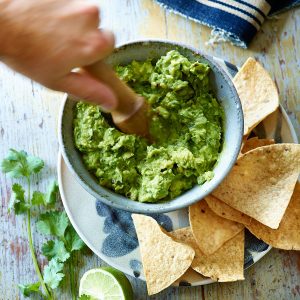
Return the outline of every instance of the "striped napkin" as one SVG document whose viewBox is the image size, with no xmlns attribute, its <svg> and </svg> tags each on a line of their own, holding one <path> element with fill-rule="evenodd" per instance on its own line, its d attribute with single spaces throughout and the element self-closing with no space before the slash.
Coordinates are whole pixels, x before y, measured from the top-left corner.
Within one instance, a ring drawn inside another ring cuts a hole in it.
<svg viewBox="0 0 300 300">
<path fill-rule="evenodd" d="M 286 1 L 276 0 L 155 0 L 163 6 L 175 12 L 195 21 L 212 28 L 212 40 L 225 41 L 229 41 L 236 45 L 247 48 L 254 36 L 260 28 L 267 16 L 270 16 L 300 4 L 300 0 L 290 0 Z"/>
</svg>

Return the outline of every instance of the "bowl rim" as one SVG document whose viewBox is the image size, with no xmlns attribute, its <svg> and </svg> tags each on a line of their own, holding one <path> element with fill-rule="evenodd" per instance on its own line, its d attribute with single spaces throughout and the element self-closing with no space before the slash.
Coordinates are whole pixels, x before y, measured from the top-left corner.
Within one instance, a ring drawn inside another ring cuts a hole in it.
<svg viewBox="0 0 300 300">
<path fill-rule="evenodd" d="M 212 192 L 216 188 L 217 188 L 231 170 L 235 163 L 239 153 L 243 138 L 244 124 L 243 112 L 241 102 L 239 96 L 231 79 L 220 64 L 215 61 L 213 56 L 206 55 L 199 50 L 192 46 L 166 39 L 135 39 L 118 44 L 112 54 L 132 45 L 137 44 L 158 43 L 167 44 L 187 49 L 201 56 L 213 64 L 225 79 L 233 94 L 236 104 L 236 110 L 239 115 L 240 125 L 236 132 L 237 136 L 237 144 L 231 155 L 231 159 L 222 175 L 215 181 L 214 185 L 210 187 L 198 197 L 191 197 L 181 202 L 172 205 L 173 200 L 184 195 L 184 193 L 173 199 L 165 202 L 157 203 L 145 203 L 132 200 L 111 190 L 108 191 L 123 198 L 125 204 L 120 204 L 110 200 L 102 196 L 96 191 L 79 176 L 73 167 L 63 143 L 63 120 L 65 105 L 72 96 L 66 93 L 64 94 L 62 103 L 60 107 L 58 119 L 58 138 L 60 151 L 67 166 L 75 178 L 83 188 L 97 199 L 111 207 L 136 213 L 162 213 L 169 212 L 185 208 L 197 202 L 202 200 Z M 108 190 L 100 185 L 99 185 L 100 188 L 106 191 Z"/>
</svg>

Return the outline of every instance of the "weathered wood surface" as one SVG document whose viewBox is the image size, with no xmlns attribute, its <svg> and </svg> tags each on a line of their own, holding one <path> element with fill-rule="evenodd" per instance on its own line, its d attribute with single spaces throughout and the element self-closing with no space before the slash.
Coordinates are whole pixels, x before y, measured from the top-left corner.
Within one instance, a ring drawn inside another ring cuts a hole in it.
<svg viewBox="0 0 300 300">
<path fill-rule="evenodd" d="M 254 56 L 268 69 L 274 78 L 280 92 L 281 102 L 287 110 L 299 136 L 300 130 L 300 9 L 294 10 L 280 15 L 280 17 L 266 22 L 249 49 L 245 50 L 226 44 L 206 46 L 210 33 L 209 29 L 164 10 L 151 0 L 93 0 L 102 7 L 102 25 L 115 31 L 118 43 L 141 38 L 165 38 L 182 42 L 196 47 L 207 53 L 226 59 L 238 65 L 242 64 L 248 56 Z M 5 156 L 9 148 L 23 149 L 44 159 L 47 165 L 42 175 L 45 179 L 38 183 L 37 187 L 43 190 L 49 181 L 56 176 L 56 165 L 58 149 L 56 134 L 56 126 L 61 94 L 52 92 L 0 65 L 0 159 Z M 226 299 L 230 300 L 251 299 L 300 299 L 300 252 L 273 250 L 245 273 L 246 281 L 222 284 L 217 283 L 202 287 L 184 288 L 170 288 L 152 299 Z M 0 222 L 0 300 L 20 299 L 16 284 L 20 282 L 24 283 L 36 280 L 26 240 L 26 228 L 22 218 L 7 214 L 7 207 L 10 195 L 11 180 L 0 174 L 1 199 Z M 78 260 L 78 268 L 80 275 L 88 268 L 106 264 L 93 255 Z M 138 280 L 131 279 L 136 295 L 136 299 L 147 299 L 145 284 Z M 69 299 L 67 291 L 69 286 L 64 286 L 58 299 Z M 34 238 L 37 249 L 41 246 L 43 239 L 35 232 Z"/>
</svg>

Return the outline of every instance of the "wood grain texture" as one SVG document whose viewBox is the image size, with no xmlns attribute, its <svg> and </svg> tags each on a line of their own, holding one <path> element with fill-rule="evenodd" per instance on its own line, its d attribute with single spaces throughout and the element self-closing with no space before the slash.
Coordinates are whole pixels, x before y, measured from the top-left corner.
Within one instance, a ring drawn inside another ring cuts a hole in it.
<svg viewBox="0 0 300 300">
<path fill-rule="evenodd" d="M 299 136 L 300 128 L 300 9 L 281 14 L 278 18 L 270 20 L 265 23 L 248 50 L 241 49 L 228 44 L 219 44 L 212 46 L 206 46 L 210 33 L 209 29 L 165 10 L 151 0 L 93 0 L 102 8 L 102 23 L 104 27 L 112 29 L 116 33 L 118 43 L 141 38 L 165 38 L 185 43 L 196 47 L 209 54 L 217 56 L 240 65 L 250 56 L 257 58 L 272 75 L 279 89 L 281 102 L 287 111 Z M 48 90 L 15 73 L 4 66 L 0 64 L 0 160 L 4 157 L 10 147 L 22 149 L 39 156 L 45 160 L 47 166 L 41 175 L 44 179 L 38 180 L 37 188 L 44 190 L 51 179 L 56 176 L 56 164 L 58 149 L 56 133 L 57 116 L 62 95 Z M 150 299 L 220 299 L 224 300 L 257 299 L 300 299 L 300 252 L 274 250 L 274 249 L 245 273 L 245 281 L 241 282 L 221 284 L 217 283 L 201 287 L 190 287 L 171 288 Z M 11 180 L 1 173 L 0 178 L 1 208 L 0 215 L 0 300 L 22 299 L 15 284 L 35 281 L 36 277 L 27 245 L 26 228 L 22 218 L 7 214 L 7 206 L 10 195 Z M 78 257 L 76 263 L 78 267 L 79 278 L 86 269 L 107 264 L 91 254 L 84 257 Z M 130 278 L 134 288 L 136 299 L 148 299 L 145 284 L 141 281 Z M 56 299 L 70 299 L 68 292 L 68 285 L 62 287 L 62 292 Z M 43 240 L 35 231 L 34 236 L 35 244 L 39 250 Z M 42 258 L 41 265 L 46 262 Z"/>
</svg>

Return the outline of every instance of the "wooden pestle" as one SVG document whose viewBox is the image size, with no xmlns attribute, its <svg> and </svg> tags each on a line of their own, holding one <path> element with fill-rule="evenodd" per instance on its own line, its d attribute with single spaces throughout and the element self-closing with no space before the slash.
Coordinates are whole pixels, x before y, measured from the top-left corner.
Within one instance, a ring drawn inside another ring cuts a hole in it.
<svg viewBox="0 0 300 300">
<path fill-rule="evenodd" d="M 136 134 L 150 139 L 149 128 L 149 120 L 148 105 L 144 98 L 136 93 L 118 77 L 112 68 L 104 62 L 100 61 L 96 63 L 84 68 L 93 76 L 110 87 L 116 95 L 118 99 L 118 105 L 115 110 L 111 112 L 112 118 L 114 123 L 123 133 Z"/>
</svg>

